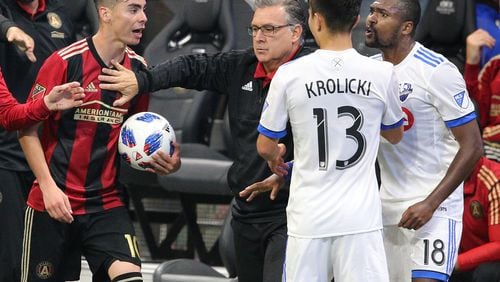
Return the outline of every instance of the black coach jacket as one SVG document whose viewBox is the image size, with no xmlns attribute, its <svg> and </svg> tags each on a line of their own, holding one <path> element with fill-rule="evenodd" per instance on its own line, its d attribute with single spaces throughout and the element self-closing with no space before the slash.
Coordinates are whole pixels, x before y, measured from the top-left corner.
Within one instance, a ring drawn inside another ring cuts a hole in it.
<svg viewBox="0 0 500 282">
<path fill-rule="evenodd" d="M 181 87 L 199 90 L 210 90 L 228 97 L 228 109 L 232 140 L 235 150 L 235 160 L 228 173 L 228 183 L 236 199 L 236 205 L 232 207 L 234 218 L 244 222 L 253 223 L 261 223 L 279 220 L 286 221 L 285 209 L 288 201 L 288 189 L 282 189 L 275 200 L 271 201 L 268 194 L 261 195 L 249 203 L 238 196 L 239 192 L 249 185 L 267 178 L 271 173 L 265 161 L 258 154 L 256 150 L 257 130 L 264 102 L 266 98 L 269 86 L 263 88 L 261 79 L 254 79 L 254 75 L 258 61 L 252 49 L 242 51 L 234 51 L 209 55 L 210 54 L 197 54 L 181 56 L 165 62 L 145 72 L 136 74 L 139 82 L 139 93 L 149 92 L 172 87 Z M 291 131 L 287 131 L 291 133 L 279 141 L 287 146 L 285 161 L 292 160 L 293 148 Z M 295 58 L 308 54 L 313 51 L 308 48 L 303 47 L 296 53 Z"/>
</svg>

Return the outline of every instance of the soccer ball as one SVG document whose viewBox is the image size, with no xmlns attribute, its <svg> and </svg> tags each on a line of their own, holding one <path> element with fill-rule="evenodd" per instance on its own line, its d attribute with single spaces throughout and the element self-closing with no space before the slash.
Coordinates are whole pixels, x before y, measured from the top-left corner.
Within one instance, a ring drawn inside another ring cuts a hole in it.
<svg viewBox="0 0 500 282">
<path fill-rule="evenodd" d="M 174 148 L 172 143 L 176 140 L 174 130 L 165 118 L 155 113 L 149 112 L 142 112 L 133 115 L 127 119 L 121 127 L 118 144 L 118 151 L 122 159 L 126 162 L 133 168 L 140 170 L 145 170 L 150 167 L 151 156 L 159 150 L 172 155 Z"/>
</svg>

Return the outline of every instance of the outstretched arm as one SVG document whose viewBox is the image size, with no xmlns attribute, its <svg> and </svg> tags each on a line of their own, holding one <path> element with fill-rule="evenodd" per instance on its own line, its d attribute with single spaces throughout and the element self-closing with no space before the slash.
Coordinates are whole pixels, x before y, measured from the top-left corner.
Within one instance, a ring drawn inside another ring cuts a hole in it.
<svg viewBox="0 0 500 282">
<path fill-rule="evenodd" d="M 19 104 L 9 91 L 0 72 L 0 123 L 6 130 L 16 130 L 30 126 L 40 121 L 47 119 L 51 111 L 63 110 L 79 106 L 83 103 L 84 93 L 78 82 L 67 83 L 62 85 L 56 86 L 42 99 L 31 100 L 25 104 Z"/>
</svg>

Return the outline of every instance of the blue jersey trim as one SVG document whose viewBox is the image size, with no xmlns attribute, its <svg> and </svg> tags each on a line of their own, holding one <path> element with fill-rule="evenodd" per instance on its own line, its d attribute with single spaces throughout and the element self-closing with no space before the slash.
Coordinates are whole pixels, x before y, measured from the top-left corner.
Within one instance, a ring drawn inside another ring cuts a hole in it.
<svg viewBox="0 0 500 282">
<path fill-rule="evenodd" d="M 390 125 L 386 125 L 382 124 L 381 126 L 381 130 L 387 130 L 396 128 L 401 126 L 401 124 L 402 126 L 404 121 L 403 119 L 403 118 L 394 124 Z"/>
<path fill-rule="evenodd" d="M 260 124 L 259 123 L 258 129 L 257 127 L 258 132 L 267 137 L 275 139 L 279 139 L 286 136 L 287 134 L 286 130 L 278 132 L 269 130 Z"/>
<path fill-rule="evenodd" d="M 436 61 L 439 63 L 445 62 L 444 61 L 444 59 L 437 54 L 427 49 L 423 48 L 418 48 L 420 49 L 416 51 L 428 58 Z"/>
<path fill-rule="evenodd" d="M 415 278 L 422 278 L 433 279 L 445 282 L 446 281 L 448 281 L 449 275 L 443 273 L 427 270 L 412 270 L 412 279 Z"/>
<path fill-rule="evenodd" d="M 472 112 L 466 115 L 456 119 L 448 121 L 445 121 L 446 126 L 449 128 L 453 128 L 467 123 L 476 119 L 477 117 L 475 111 Z"/>
<path fill-rule="evenodd" d="M 456 227 L 456 221 L 449 219 L 448 218 L 449 228 L 449 237 L 451 238 L 448 243 L 447 273 L 452 273 L 454 267 L 455 257 L 457 253 L 456 246 L 456 231 L 455 233 Z"/>
<path fill-rule="evenodd" d="M 416 54 L 415 53 L 414 57 L 433 67 L 436 67 L 437 65 L 429 61 L 428 61 L 422 57 Z"/>
<path fill-rule="evenodd" d="M 288 169 L 287 170 L 288 174 L 284 176 L 285 181 L 287 181 L 287 182 L 291 180 L 292 171 L 294 162 L 293 160 L 286 163 L 288 165 Z"/>
</svg>

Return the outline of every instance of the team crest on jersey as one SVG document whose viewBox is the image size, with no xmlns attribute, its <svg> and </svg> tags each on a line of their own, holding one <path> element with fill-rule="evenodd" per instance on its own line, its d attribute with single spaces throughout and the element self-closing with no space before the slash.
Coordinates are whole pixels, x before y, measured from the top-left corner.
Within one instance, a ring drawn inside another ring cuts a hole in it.
<svg viewBox="0 0 500 282">
<path fill-rule="evenodd" d="M 45 92 L 46 92 L 46 88 L 43 86 L 37 83 L 34 87 L 32 91 L 32 96 L 31 94 L 32 99 L 36 99 L 36 96 L 39 96 L 37 95 L 42 94 L 42 97 Z"/>
<path fill-rule="evenodd" d="M 403 113 L 403 125 L 404 131 L 410 130 L 414 123 L 414 117 L 410 110 L 404 107 L 402 107 Z"/>
<path fill-rule="evenodd" d="M 472 201 L 469 206 L 469 211 L 473 218 L 479 219 L 484 217 L 484 211 L 482 206 L 479 201 Z"/>
<path fill-rule="evenodd" d="M 53 12 L 49 12 L 47 15 L 48 22 L 53 28 L 57 29 L 61 28 L 62 24 L 62 22 L 61 18 L 57 14 Z"/>
<path fill-rule="evenodd" d="M 468 107 L 469 103 L 469 101 L 465 93 L 465 90 L 453 96 L 456 103 L 459 107 L 464 108 L 464 109 Z"/>
<path fill-rule="evenodd" d="M 407 82 L 399 84 L 399 93 L 401 102 L 404 102 L 407 98 L 413 91 L 413 88 L 411 83 L 408 83 Z"/>
<path fill-rule="evenodd" d="M 36 267 L 36 275 L 41 279 L 48 279 L 53 276 L 54 271 L 54 267 L 52 263 L 48 261 L 43 261 L 39 263 L 38 263 Z"/>
</svg>

